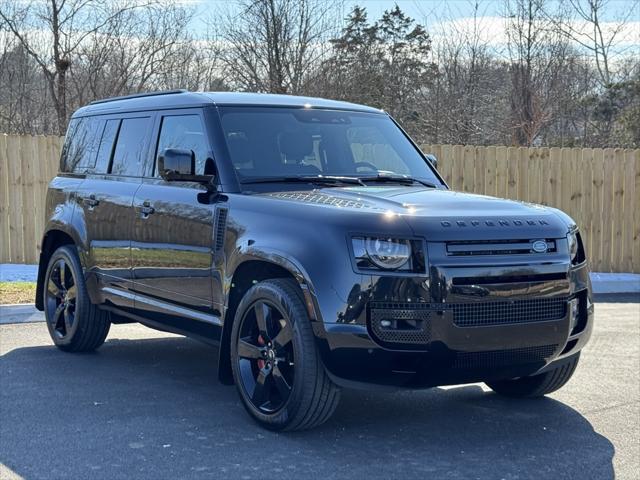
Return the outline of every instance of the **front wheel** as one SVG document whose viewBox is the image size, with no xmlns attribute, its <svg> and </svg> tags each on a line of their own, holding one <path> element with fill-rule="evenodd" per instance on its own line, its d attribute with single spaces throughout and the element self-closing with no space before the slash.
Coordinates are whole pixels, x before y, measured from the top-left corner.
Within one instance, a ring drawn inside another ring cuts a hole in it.
<svg viewBox="0 0 640 480">
<path fill-rule="evenodd" d="M 85 352 L 94 350 L 103 344 L 110 327 L 109 315 L 91 303 L 86 287 L 82 267 L 74 246 L 66 245 L 57 249 L 50 258 L 43 286 L 44 311 L 50 335 L 55 345 L 62 350 L 73 352 Z"/>
<path fill-rule="evenodd" d="M 234 380 L 244 406 L 253 418 L 264 427 L 273 430 L 299 430 L 311 428 L 324 423 L 333 413 L 339 401 L 341 391 L 330 380 L 325 370 L 316 347 L 310 320 L 298 286 L 290 279 L 272 279 L 255 284 L 243 297 L 235 315 L 231 339 L 231 360 Z"/>
<path fill-rule="evenodd" d="M 501 395 L 514 398 L 529 398 L 540 397 L 553 392 L 564 386 L 571 378 L 579 362 L 580 352 L 568 361 L 559 366 L 544 373 L 537 375 L 515 379 L 492 382 L 486 383 L 492 390 Z"/>
</svg>

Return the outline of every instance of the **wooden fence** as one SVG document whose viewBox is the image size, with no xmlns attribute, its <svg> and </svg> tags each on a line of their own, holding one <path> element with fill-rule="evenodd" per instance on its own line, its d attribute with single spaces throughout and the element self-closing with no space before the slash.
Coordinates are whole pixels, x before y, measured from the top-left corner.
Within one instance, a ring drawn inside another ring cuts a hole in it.
<svg viewBox="0 0 640 480">
<path fill-rule="evenodd" d="M 0 263 L 26 263 L 33 264 L 38 262 L 40 242 L 42 235 L 46 192 L 49 181 L 56 175 L 59 164 L 59 157 L 63 139 L 55 136 L 21 136 L 0 134 Z"/>
<path fill-rule="evenodd" d="M 424 145 L 422 150 L 436 155 L 439 161 L 439 171 L 453 189 L 549 205 L 562 209 L 576 220 L 581 229 L 592 269 L 601 272 L 640 272 L 640 150 L 604 149 L 488 147 L 437 145 Z M 0 135 L 0 263 L 37 263 L 39 243 L 42 234 L 46 186 L 57 170 L 62 139 L 58 137 L 41 137 Z"/>
</svg>

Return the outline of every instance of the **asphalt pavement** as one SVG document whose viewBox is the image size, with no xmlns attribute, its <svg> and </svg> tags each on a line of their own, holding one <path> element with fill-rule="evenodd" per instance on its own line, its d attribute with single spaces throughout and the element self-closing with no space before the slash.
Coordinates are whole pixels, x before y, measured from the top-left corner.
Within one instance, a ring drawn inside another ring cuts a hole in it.
<svg viewBox="0 0 640 480">
<path fill-rule="evenodd" d="M 95 354 L 64 354 L 51 345 L 44 323 L 0 324 L 0 479 L 87 479 L 278 478 L 326 479 L 331 478 L 511 479 L 542 478 L 640 479 L 640 302 L 627 296 L 596 303 L 596 326 L 574 378 L 561 391 L 539 400 L 511 401 L 499 397 L 481 385 L 388 393 L 346 390 L 335 416 L 324 426 L 307 432 L 279 434 L 268 432 L 255 425 L 242 408 L 234 388 L 221 385 L 216 379 L 217 350 L 195 341 L 133 325 L 114 326 L 105 345 Z"/>
</svg>

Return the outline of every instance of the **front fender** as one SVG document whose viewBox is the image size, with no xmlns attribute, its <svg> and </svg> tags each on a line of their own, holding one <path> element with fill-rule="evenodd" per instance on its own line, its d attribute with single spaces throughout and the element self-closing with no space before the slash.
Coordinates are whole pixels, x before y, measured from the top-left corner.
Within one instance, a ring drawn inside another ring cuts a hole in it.
<svg viewBox="0 0 640 480">
<path fill-rule="evenodd" d="M 227 265 L 227 275 L 225 283 L 225 296 L 228 302 L 228 296 L 231 280 L 237 269 L 244 263 L 251 261 L 261 261 L 273 264 L 283 268 L 289 272 L 295 278 L 299 285 L 307 287 L 313 292 L 313 285 L 310 277 L 300 262 L 283 251 L 274 248 L 249 246 L 247 241 L 244 245 L 239 245 L 228 260 Z"/>
</svg>

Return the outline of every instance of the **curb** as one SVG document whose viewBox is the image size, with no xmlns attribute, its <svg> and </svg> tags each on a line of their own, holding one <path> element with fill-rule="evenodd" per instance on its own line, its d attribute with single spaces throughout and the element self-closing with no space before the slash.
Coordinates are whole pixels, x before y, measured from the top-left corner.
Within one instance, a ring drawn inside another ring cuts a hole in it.
<svg viewBox="0 0 640 480">
<path fill-rule="evenodd" d="M 0 305 L 0 324 L 30 323 L 37 322 L 44 322 L 44 314 L 36 309 L 34 304 L 9 304 L 7 305 Z"/>
<path fill-rule="evenodd" d="M 24 264 L 0 264 L 0 281 L 16 281 L 35 282 L 37 279 L 38 265 Z"/>
<path fill-rule="evenodd" d="M 593 292 L 595 294 L 607 294 L 630 293 L 640 293 L 640 274 L 624 273 L 605 273 L 591 272 L 590 274 Z"/>
</svg>

